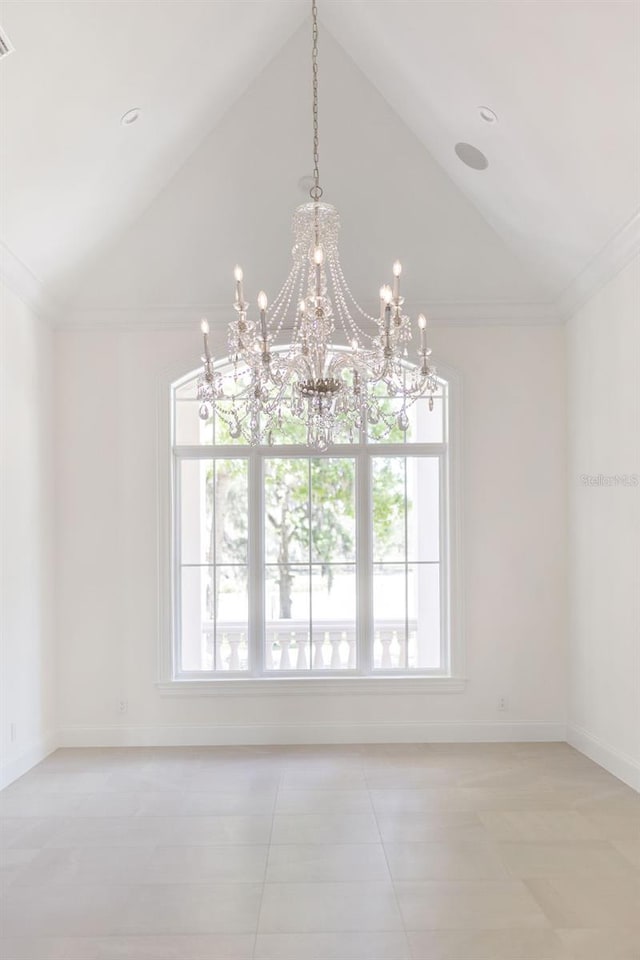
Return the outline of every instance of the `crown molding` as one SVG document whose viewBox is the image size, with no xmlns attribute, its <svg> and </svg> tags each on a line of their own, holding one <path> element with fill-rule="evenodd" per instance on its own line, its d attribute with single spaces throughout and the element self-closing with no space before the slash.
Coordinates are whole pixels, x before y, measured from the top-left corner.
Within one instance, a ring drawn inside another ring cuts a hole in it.
<svg viewBox="0 0 640 960">
<path fill-rule="evenodd" d="M 55 327 L 62 329 L 150 329 L 177 330 L 196 326 L 202 317 L 207 317 L 212 327 L 226 330 L 227 325 L 235 316 L 232 306 L 228 304 L 185 304 L 181 305 L 159 305 L 134 308 L 125 306 L 110 308 L 77 305 L 67 314 L 59 317 Z M 501 325 L 558 324 L 561 320 L 553 303 L 495 301 L 478 302 L 460 301 L 433 301 L 425 306 L 430 324 L 434 326 L 469 325 Z M 364 303 L 364 307 L 375 316 L 377 305 Z"/>
<path fill-rule="evenodd" d="M 44 285 L 19 258 L 11 250 L 4 242 L 0 241 L 0 276 L 10 290 L 28 307 L 39 317 L 55 324 L 61 315 L 61 309 L 45 292 Z"/>
<path fill-rule="evenodd" d="M 640 255 L 640 208 L 607 242 L 556 300 L 557 313 L 562 323 L 567 320 L 602 287 L 613 278 L 637 256 Z"/>
</svg>

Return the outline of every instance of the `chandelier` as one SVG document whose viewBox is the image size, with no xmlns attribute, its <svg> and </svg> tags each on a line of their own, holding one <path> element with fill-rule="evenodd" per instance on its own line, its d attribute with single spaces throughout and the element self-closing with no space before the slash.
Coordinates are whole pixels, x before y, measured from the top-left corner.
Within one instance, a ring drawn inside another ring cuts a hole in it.
<svg viewBox="0 0 640 960">
<path fill-rule="evenodd" d="M 408 430 L 408 410 L 420 397 L 428 397 L 430 410 L 438 383 L 426 339 L 426 315 L 420 314 L 417 319 L 418 336 L 417 363 L 410 363 L 411 321 L 404 311 L 404 299 L 400 291 L 401 263 L 393 263 L 393 284 L 381 287 L 379 317 L 371 316 L 359 306 L 344 277 L 338 253 L 339 215 L 335 208 L 322 200 L 319 170 L 318 85 L 318 25 L 316 0 L 312 0 L 313 156 L 314 166 L 310 200 L 297 208 L 293 218 L 292 269 L 271 305 L 264 290 L 257 295 L 257 310 L 253 317 L 244 293 L 242 268 L 235 266 L 235 317 L 228 326 L 229 362 L 223 367 L 215 364 L 209 348 L 209 326 L 206 318 L 200 322 L 204 338 L 203 369 L 196 386 L 202 420 L 208 420 L 214 410 L 232 440 L 242 439 L 251 444 L 268 444 L 284 420 L 293 418 L 305 425 L 307 446 L 322 450 L 345 436 L 352 440 L 373 424 L 380 440 L 395 430 Z M 286 337 L 286 345 L 277 345 L 279 336 Z"/>
</svg>

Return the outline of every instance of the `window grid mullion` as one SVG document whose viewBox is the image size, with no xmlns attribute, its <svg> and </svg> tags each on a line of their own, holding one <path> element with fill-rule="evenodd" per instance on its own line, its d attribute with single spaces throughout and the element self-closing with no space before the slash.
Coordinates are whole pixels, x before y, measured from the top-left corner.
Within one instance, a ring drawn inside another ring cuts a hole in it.
<svg viewBox="0 0 640 960">
<path fill-rule="evenodd" d="M 182 461 L 178 458 L 174 458 L 174 492 L 176 507 L 174 514 L 173 532 L 174 540 L 174 553 L 175 559 L 173 575 L 173 587 L 175 596 L 174 613 L 174 634 L 178 641 L 175 647 L 172 660 L 172 666 L 174 675 L 182 669 L 182 546 L 181 523 L 182 487 L 181 478 L 181 467 Z"/>
<path fill-rule="evenodd" d="M 309 660 L 309 670 L 313 674 L 313 658 L 314 654 L 313 633 L 313 592 L 312 559 L 313 554 L 312 547 L 312 473 L 311 466 L 312 460 L 308 457 L 307 466 L 307 511 L 308 537 L 309 541 L 308 548 L 308 571 L 309 593 L 309 608 L 308 612 L 309 632 L 309 648 L 308 652 Z"/>
<path fill-rule="evenodd" d="M 372 602 L 372 583 L 373 571 L 372 548 L 372 525 L 371 454 L 362 443 L 356 458 L 356 481 L 357 487 L 356 510 L 356 579 L 357 601 L 356 615 L 357 633 L 357 656 L 356 669 L 357 673 L 366 675 L 372 673 L 374 636 Z"/>
<path fill-rule="evenodd" d="M 254 449 L 249 458 L 249 514 L 248 537 L 248 581 L 249 619 L 248 628 L 250 661 L 248 674 L 261 677 L 265 675 L 266 626 L 265 619 L 264 585 L 265 567 L 264 542 L 264 459 Z"/>
<path fill-rule="evenodd" d="M 445 454 L 439 456 L 439 528 L 438 559 L 440 619 L 440 665 L 449 672 L 451 668 L 450 641 L 449 576 L 449 532 L 448 528 L 449 506 L 449 483 L 448 472 L 449 466 L 448 459 Z"/>
<path fill-rule="evenodd" d="M 210 549 L 211 549 L 213 604 L 213 670 L 217 673 L 217 655 L 218 615 L 217 576 L 216 528 L 217 520 L 217 511 L 216 507 L 217 495 L 217 459 L 212 459 L 212 478 L 213 482 L 212 497 L 212 516 L 211 539 Z M 205 485 L 205 502 L 206 500 L 206 483 Z M 215 416 L 214 418 L 214 431 L 215 429 Z"/>
<path fill-rule="evenodd" d="M 407 479 L 408 459 L 405 455 L 404 460 L 404 531 L 405 565 L 404 589 L 405 599 L 405 620 L 404 669 L 408 669 L 409 628 L 409 578 L 408 523 L 408 484 Z"/>
</svg>

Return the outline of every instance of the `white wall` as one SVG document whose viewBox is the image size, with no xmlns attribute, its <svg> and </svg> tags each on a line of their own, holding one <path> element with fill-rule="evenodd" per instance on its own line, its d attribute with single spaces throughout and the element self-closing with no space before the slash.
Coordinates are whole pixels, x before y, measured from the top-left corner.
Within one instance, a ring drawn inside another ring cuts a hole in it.
<svg viewBox="0 0 640 960">
<path fill-rule="evenodd" d="M 0 583 L 0 786 L 13 780 L 55 747 L 55 721 L 52 562 L 53 501 L 51 332 L 47 324 L 40 322 L 12 292 L 0 283 L 0 401 L 1 467 L 0 525 L 2 536 L 2 557 Z"/>
<path fill-rule="evenodd" d="M 193 330 L 61 329 L 55 335 L 57 395 L 57 580 L 59 659 L 59 717 L 63 744 L 169 743 L 283 739 L 505 738 L 564 738 L 566 686 L 565 467 L 564 329 L 556 327 L 444 327 L 433 331 L 434 357 L 459 370 L 464 384 L 463 445 L 464 568 L 468 686 L 463 693 L 303 697 L 262 695 L 174 698 L 161 696 L 156 689 L 160 597 L 158 586 L 158 491 L 160 484 L 158 421 L 160 385 L 196 366 L 200 345 L 196 324 Z M 498 696 L 508 697 L 509 710 L 497 712 Z M 117 712 L 120 699 L 129 702 L 127 715 Z"/>
<path fill-rule="evenodd" d="M 569 513 L 570 625 L 570 741 L 619 776 L 640 789 L 640 484 L 640 258 L 634 260 L 577 312 L 568 325 L 569 397 Z M 625 477 L 617 483 L 606 478 Z"/>
</svg>

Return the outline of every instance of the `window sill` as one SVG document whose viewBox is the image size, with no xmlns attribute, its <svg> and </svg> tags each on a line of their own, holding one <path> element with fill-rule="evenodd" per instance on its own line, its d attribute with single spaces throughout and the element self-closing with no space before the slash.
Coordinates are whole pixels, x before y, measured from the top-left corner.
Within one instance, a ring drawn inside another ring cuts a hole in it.
<svg viewBox="0 0 640 960">
<path fill-rule="evenodd" d="M 295 695 L 299 696 L 318 695 L 388 695 L 460 693 L 465 692 L 467 680 L 463 678 L 424 676 L 413 676 L 333 677 L 283 677 L 245 678 L 239 677 L 196 679 L 179 679 L 157 682 L 156 688 L 161 696 L 239 696 L 272 696 Z"/>
</svg>

